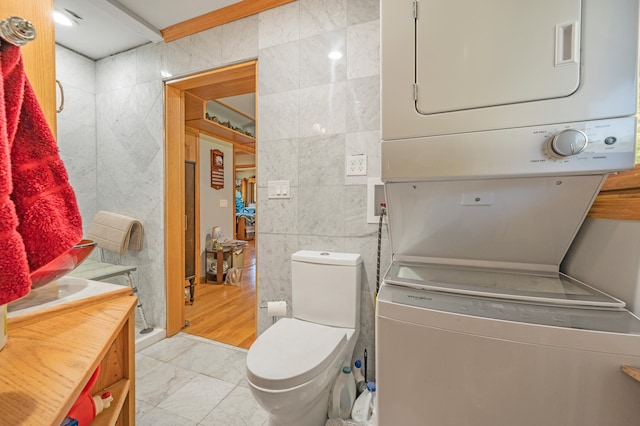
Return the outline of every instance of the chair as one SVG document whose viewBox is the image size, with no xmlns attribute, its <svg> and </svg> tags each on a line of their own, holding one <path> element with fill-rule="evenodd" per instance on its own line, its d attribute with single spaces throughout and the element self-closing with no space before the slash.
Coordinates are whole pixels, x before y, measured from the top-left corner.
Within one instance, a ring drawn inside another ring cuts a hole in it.
<svg viewBox="0 0 640 426">
<path fill-rule="evenodd" d="M 95 216 L 89 228 L 87 237 L 97 242 L 97 246 L 101 251 L 100 260 L 87 259 L 68 275 L 74 277 L 102 281 L 118 276 L 124 276 L 132 289 L 133 294 L 138 298 L 137 308 L 143 327 L 140 333 L 145 335 L 154 329 L 148 325 L 132 273 L 137 270 L 137 266 L 120 264 L 121 257 L 128 249 L 141 250 L 143 230 L 142 225 L 138 220 L 125 216 L 109 212 L 100 211 Z M 105 261 L 105 251 L 118 255 L 118 263 L 110 263 Z"/>
</svg>

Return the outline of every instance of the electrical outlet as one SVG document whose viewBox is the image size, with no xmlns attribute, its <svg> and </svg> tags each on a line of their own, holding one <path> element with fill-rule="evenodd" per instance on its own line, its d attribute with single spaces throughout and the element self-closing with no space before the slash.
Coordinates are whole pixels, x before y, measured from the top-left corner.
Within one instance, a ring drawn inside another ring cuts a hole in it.
<svg viewBox="0 0 640 426">
<path fill-rule="evenodd" d="M 367 156 L 363 154 L 359 155 L 351 155 L 347 156 L 346 167 L 346 175 L 349 176 L 367 175 Z"/>
</svg>

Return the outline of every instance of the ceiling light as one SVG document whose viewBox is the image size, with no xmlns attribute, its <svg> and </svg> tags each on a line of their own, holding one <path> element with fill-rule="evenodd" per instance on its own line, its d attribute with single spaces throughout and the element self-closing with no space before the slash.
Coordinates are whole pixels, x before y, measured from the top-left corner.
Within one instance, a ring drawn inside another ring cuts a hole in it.
<svg viewBox="0 0 640 426">
<path fill-rule="evenodd" d="M 74 21 L 65 14 L 54 9 L 53 14 L 53 18 L 55 22 L 61 25 L 66 26 L 73 26 L 74 22 Z"/>
<path fill-rule="evenodd" d="M 337 60 L 341 59 L 343 55 L 342 54 L 340 51 L 333 51 L 328 54 L 328 58 L 332 60 Z"/>
</svg>

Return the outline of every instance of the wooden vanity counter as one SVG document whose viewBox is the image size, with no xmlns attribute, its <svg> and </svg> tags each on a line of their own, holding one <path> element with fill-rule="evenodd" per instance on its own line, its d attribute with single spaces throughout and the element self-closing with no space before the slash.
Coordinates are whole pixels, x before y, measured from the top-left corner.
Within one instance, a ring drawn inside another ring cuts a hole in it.
<svg viewBox="0 0 640 426">
<path fill-rule="evenodd" d="M 131 295 L 131 288 L 123 286 L 120 290 L 47 309 L 42 311 L 9 318 L 7 344 L 0 354 L 0 425 L 60 425 L 98 365 L 102 366 L 101 372 L 91 394 L 98 394 L 106 389 L 110 390 L 114 398 L 111 406 L 98 415 L 92 425 L 114 424 L 125 425 L 135 425 L 135 350 L 134 343 L 135 324 L 134 309 L 138 299 Z"/>
</svg>

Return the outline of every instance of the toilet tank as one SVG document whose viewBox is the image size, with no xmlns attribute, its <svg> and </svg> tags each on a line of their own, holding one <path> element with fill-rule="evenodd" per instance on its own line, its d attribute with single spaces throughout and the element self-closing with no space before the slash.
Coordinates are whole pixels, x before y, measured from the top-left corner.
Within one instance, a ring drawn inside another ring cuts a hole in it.
<svg viewBox="0 0 640 426">
<path fill-rule="evenodd" d="M 292 254 L 292 309 L 294 317 L 303 320 L 325 325 L 350 328 L 355 328 L 359 321 L 361 274 L 362 257 L 358 254 L 303 250 Z"/>
</svg>

